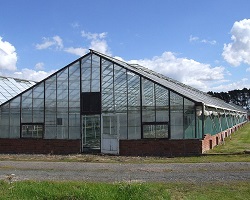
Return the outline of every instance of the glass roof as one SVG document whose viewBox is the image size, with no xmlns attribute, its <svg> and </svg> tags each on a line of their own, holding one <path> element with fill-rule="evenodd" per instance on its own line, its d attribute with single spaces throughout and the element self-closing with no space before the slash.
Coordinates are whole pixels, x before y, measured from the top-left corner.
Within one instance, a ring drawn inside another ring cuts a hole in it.
<svg viewBox="0 0 250 200">
<path fill-rule="evenodd" d="M 5 102 L 19 94 L 29 88 L 35 84 L 36 84 L 36 82 L 20 79 L 15 78 L 7 77 L 0 76 L 0 105 Z"/>
<path fill-rule="evenodd" d="M 200 103 L 208 107 L 211 107 L 225 109 L 229 110 L 234 111 L 246 112 L 246 110 L 234 104 L 230 104 L 226 103 L 222 100 L 211 96 L 206 93 L 177 81 L 144 67 L 137 64 L 129 64 L 125 62 L 95 51 L 93 50 L 89 50 L 95 54 L 105 58 L 106 59 L 110 60 L 131 71 L 141 75 L 165 87 L 170 89 L 195 102 Z"/>
</svg>

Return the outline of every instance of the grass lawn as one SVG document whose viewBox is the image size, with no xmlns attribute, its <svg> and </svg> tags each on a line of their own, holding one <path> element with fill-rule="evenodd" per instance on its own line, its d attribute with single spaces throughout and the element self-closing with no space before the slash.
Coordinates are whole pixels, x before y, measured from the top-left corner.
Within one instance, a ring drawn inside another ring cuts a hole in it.
<svg viewBox="0 0 250 200">
<path fill-rule="evenodd" d="M 132 199 L 139 200 L 141 199 L 146 200 L 150 199 L 154 200 L 161 199 L 184 199 L 189 200 L 200 199 L 204 200 L 223 199 L 231 200 L 240 199 L 249 199 L 250 195 L 250 182 L 216 183 L 195 184 L 189 183 L 175 183 L 171 184 L 157 183 L 115 183 L 111 184 L 107 183 L 96 183 L 74 182 L 49 182 L 45 181 L 41 182 L 23 181 L 10 184 L 0 180 L 0 199 L 26 200 L 39 199 L 50 199 L 65 200 L 69 199 L 74 200 L 78 199 L 91 200 L 127 200 Z"/>
<path fill-rule="evenodd" d="M 231 134 L 231 137 L 227 137 L 225 140 L 225 145 L 220 145 L 209 151 L 208 153 L 234 153 L 246 151 L 246 150 L 250 151 L 250 123 L 248 123 L 239 130 Z"/>
</svg>

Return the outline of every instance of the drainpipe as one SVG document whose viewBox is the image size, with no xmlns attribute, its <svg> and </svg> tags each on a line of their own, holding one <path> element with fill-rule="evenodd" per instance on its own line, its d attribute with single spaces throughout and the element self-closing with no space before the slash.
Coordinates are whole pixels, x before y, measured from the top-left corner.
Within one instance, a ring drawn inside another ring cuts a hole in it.
<svg viewBox="0 0 250 200">
<path fill-rule="evenodd" d="M 202 104 L 202 138 L 204 138 L 204 131 L 205 125 L 204 118 L 205 120 L 204 116 L 205 106 L 203 102 Z"/>
</svg>

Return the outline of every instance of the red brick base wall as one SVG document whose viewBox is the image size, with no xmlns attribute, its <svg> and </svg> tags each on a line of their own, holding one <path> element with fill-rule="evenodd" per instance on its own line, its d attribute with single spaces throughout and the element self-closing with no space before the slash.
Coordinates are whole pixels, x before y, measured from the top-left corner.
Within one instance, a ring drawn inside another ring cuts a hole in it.
<svg viewBox="0 0 250 200">
<path fill-rule="evenodd" d="M 120 145 L 119 151 L 120 150 L 119 154 L 121 155 L 128 156 L 181 156 L 194 155 L 198 155 L 202 153 L 202 143 L 201 141 L 197 139 L 175 140 L 165 140 L 149 139 L 145 139 L 143 140 L 120 140 L 119 146 Z"/>
<path fill-rule="evenodd" d="M 1 138 L 0 141 L 0 153 L 20 154 L 24 153 L 25 154 L 50 154 L 48 153 L 55 154 L 71 154 L 80 153 L 81 141 L 79 140 L 69 140 L 49 139 L 5 139 Z"/>
<path fill-rule="evenodd" d="M 236 131 L 245 124 L 243 123 L 241 124 L 239 124 L 231 128 L 217 134 L 212 136 L 209 134 L 205 134 L 204 139 L 202 141 L 202 153 L 203 153 L 209 150 L 218 145 L 223 143 L 226 137 L 230 137 L 231 134 Z"/>
</svg>

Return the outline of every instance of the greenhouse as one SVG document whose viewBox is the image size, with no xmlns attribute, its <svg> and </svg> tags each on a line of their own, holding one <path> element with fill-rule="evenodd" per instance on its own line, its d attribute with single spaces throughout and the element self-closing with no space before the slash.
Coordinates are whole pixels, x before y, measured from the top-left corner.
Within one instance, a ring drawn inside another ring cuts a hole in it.
<svg viewBox="0 0 250 200">
<path fill-rule="evenodd" d="M 247 121 L 247 111 L 235 105 L 226 103 L 205 93 L 136 64 L 129 64 L 90 49 L 90 52 L 40 82 L 31 85 L 23 91 L 0 103 L 0 153 L 50 153 L 61 154 L 97 152 L 109 154 L 128 155 L 180 155 L 201 154 L 210 148 L 222 142 L 226 136 L 230 135 Z M 4 86 L 2 81 L 0 87 L 2 93 Z M 12 87 L 17 87 L 13 83 Z"/>
</svg>

